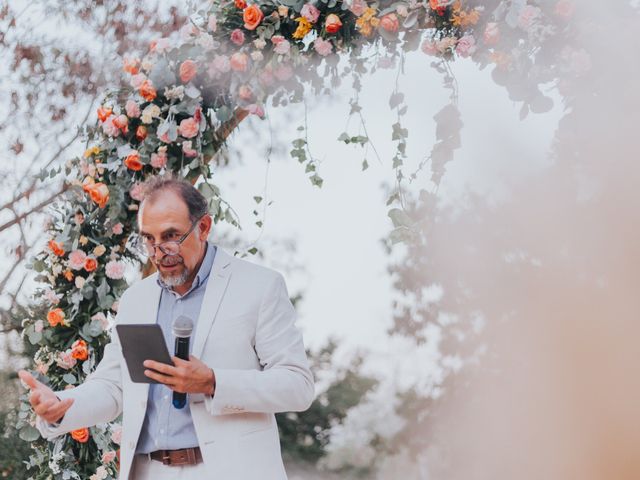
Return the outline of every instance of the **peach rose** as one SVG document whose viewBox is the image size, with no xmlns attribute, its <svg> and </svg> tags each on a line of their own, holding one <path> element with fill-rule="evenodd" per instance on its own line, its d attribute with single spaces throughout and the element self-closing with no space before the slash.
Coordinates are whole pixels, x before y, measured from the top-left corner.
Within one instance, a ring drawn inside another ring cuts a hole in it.
<svg viewBox="0 0 640 480">
<path fill-rule="evenodd" d="M 73 272 L 70 271 L 72 270 L 66 270 L 63 274 L 63 275 L 67 281 L 71 282 L 73 280 L 74 276 Z"/>
<path fill-rule="evenodd" d="M 197 74 L 197 64 L 193 60 L 189 59 L 183 62 L 180 66 L 179 71 L 180 78 L 183 83 L 187 83 L 193 79 Z"/>
<path fill-rule="evenodd" d="M 87 428 L 83 428 L 71 431 L 71 437 L 75 440 L 81 443 L 84 443 L 88 442 L 89 438 L 89 429 Z"/>
<path fill-rule="evenodd" d="M 56 308 L 51 310 L 47 313 L 47 320 L 52 328 L 58 325 L 64 325 L 65 320 L 65 316 L 64 311 L 60 308 Z"/>
<path fill-rule="evenodd" d="M 84 340 L 80 339 L 75 341 L 72 345 L 71 350 L 71 354 L 74 359 L 83 361 L 88 358 L 88 351 L 87 344 Z"/>
<path fill-rule="evenodd" d="M 253 97 L 253 93 L 250 87 L 246 85 L 243 85 L 239 87 L 238 94 L 239 98 L 243 100 L 248 101 Z"/>
<path fill-rule="evenodd" d="M 197 136 L 199 129 L 199 125 L 194 118 L 188 118 L 181 121 L 179 126 L 178 131 L 181 136 L 185 138 L 192 138 Z"/>
<path fill-rule="evenodd" d="M 125 134 L 128 133 L 128 119 L 126 115 L 119 115 L 113 119 L 113 125 L 120 130 Z"/>
<path fill-rule="evenodd" d="M 68 267 L 74 270 L 79 270 L 83 268 L 85 263 L 86 257 L 86 253 L 83 251 L 78 249 L 72 251 L 69 256 Z"/>
<path fill-rule="evenodd" d="M 390 13 L 383 16 L 380 20 L 379 24 L 381 28 L 388 32 L 393 33 L 397 32 L 399 28 L 399 23 L 397 15 L 394 13 Z"/>
<path fill-rule="evenodd" d="M 143 141 L 147 136 L 147 129 L 144 125 L 139 125 L 136 130 L 136 137 L 139 141 Z"/>
<path fill-rule="evenodd" d="M 106 451 L 108 452 L 104 452 L 101 459 L 103 464 L 107 464 L 113 461 L 116 457 L 116 452 L 114 451 Z"/>
<path fill-rule="evenodd" d="M 100 122 L 104 122 L 112 113 L 112 108 L 108 107 L 104 107 L 102 106 L 97 109 L 97 114 L 100 121 Z"/>
<path fill-rule="evenodd" d="M 63 256 L 65 252 L 62 246 L 62 244 L 51 239 L 48 243 L 49 249 L 57 256 Z"/>
<path fill-rule="evenodd" d="M 257 4 L 253 4 L 248 7 L 244 9 L 243 14 L 244 26 L 247 30 L 254 31 L 261 22 L 264 16 L 261 10 Z"/>
<path fill-rule="evenodd" d="M 129 169 L 133 171 L 139 171 L 143 168 L 143 164 L 140 161 L 140 154 L 135 150 L 128 155 L 124 161 L 125 166 Z"/>
<path fill-rule="evenodd" d="M 342 25 L 342 23 L 338 15 L 334 14 L 330 14 L 326 17 L 325 24 L 325 28 L 326 32 L 331 34 L 335 33 L 339 31 Z"/>
<path fill-rule="evenodd" d="M 248 57 L 245 53 L 241 52 L 236 52 L 231 56 L 230 61 L 230 66 L 232 70 L 237 71 L 243 72 L 247 70 L 248 66 Z"/>
<path fill-rule="evenodd" d="M 146 79 L 140 86 L 139 91 L 140 95 L 147 101 L 152 101 L 156 98 L 157 94 L 156 90 L 150 80 Z"/>
<path fill-rule="evenodd" d="M 137 118 L 139 117 L 141 113 L 139 105 L 134 101 L 134 100 L 130 99 L 126 102 L 125 106 L 125 110 L 128 117 L 133 118 Z"/>
<path fill-rule="evenodd" d="M 85 261 L 84 269 L 88 272 L 92 272 L 96 270 L 98 264 L 96 259 L 92 257 L 87 257 Z"/>
<path fill-rule="evenodd" d="M 486 26 L 483 36 L 483 40 L 486 45 L 491 46 L 496 45 L 500 38 L 500 31 L 497 23 L 493 22 L 489 22 Z"/>
<path fill-rule="evenodd" d="M 124 71 L 133 75 L 137 74 L 139 72 L 139 68 L 140 60 L 136 58 L 124 58 L 124 64 L 123 69 Z"/>
<path fill-rule="evenodd" d="M 105 207 L 109 199 L 109 190 L 107 186 L 103 183 L 99 182 L 94 184 L 89 190 L 89 194 L 91 199 L 101 208 Z"/>
</svg>

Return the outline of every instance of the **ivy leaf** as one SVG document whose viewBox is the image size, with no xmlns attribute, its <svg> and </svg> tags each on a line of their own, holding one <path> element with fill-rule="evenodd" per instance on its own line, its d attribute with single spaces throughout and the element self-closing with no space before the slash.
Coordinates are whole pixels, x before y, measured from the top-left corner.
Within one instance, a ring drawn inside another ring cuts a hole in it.
<svg viewBox="0 0 640 480">
<path fill-rule="evenodd" d="M 404 101 L 404 94 L 400 92 L 396 92 L 390 96 L 389 103 L 390 108 L 393 109 L 397 107 L 399 105 Z"/>
<path fill-rule="evenodd" d="M 366 159 L 367 158 L 365 158 L 362 163 L 362 171 L 364 171 L 368 169 L 369 165 Z"/>
<path fill-rule="evenodd" d="M 345 143 L 348 144 L 350 143 L 350 139 L 351 137 L 345 132 L 343 132 L 338 138 L 337 140 Z"/>
<path fill-rule="evenodd" d="M 252 255 L 255 255 L 258 251 L 258 249 L 256 247 L 252 247 L 252 248 L 248 250 L 248 253 Z"/>
<path fill-rule="evenodd" d="M 314 175 L 310 177 L 310 182 L 311 180 L 312 185 L 316 186 L 319 188 L 321 188 L 323 183 L 323 180 L 319 175 L 315 174 Z"/>
<path fill-rule="evenodd" d="M 395 228 L 402 227 L 409 227 L 413 225 L 413 221 L 411 219 L 406 213 L 406 212 L 401 209 L 397 208 L 392 208 L 388 213 L 389 218 L 391 219 Z"/>
<path fill-rule="evenodd" d="M 260 196 L 255 196 L 253 197 L 254 201 L 258 204 L 262 202 L 261 201 L 264 199 Z"/>
</svg>

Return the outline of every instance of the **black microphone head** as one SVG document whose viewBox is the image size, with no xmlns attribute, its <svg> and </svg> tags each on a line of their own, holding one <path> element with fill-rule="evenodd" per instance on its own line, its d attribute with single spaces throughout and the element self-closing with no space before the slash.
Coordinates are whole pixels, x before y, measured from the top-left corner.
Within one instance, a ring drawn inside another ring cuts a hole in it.
<svg viewBox="0 0 640 480">
<path fill-rule="evenodd" d="M 183 338 L 187 338 L 191 336 L 193 328 L 193 321 L 188 317 L 183 315 L 175 319 L 172 324 L 172 329 L 174 337 Z"/>
</svg>

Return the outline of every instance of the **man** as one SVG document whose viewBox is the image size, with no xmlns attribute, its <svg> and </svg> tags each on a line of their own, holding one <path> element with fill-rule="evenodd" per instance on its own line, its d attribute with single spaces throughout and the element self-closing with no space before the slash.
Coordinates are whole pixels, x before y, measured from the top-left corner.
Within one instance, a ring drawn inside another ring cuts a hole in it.
<svg viewBox="0 0 640 480">
<path fill-rule="evenodd" d="M 234 257 L 206 241 L 212 226 L 205 198 L 188 182 L 167 177 L 157 177 L 147 182 L 146 193 L 138 214 L 140 236 L 158 272 L 132 285 L 121 298 L 116 321 L 121 324 L 158 323 L 162 328 L 168 345 L 173 346 L 171 322 L 183 314 L 194 319 L 190 361 L 173 358 L 174 367 L 147 360 L 145 374 L 161 383 L 153 385 L 131 382 L 116 333 L 105 349 L 103 360 L 82 385 L 70 390 L 54 392 L 22 370 L 20 377 L 31 390 L 30 401 L 38 417 L 37 425 L 44 437 L 51 438 L 72 430 L 112 420 L 123 413 L 123 432 L 121 446 L 120 479 L 274 479 L 285 479 L 274 412 L 307 410 L 314 397 L 314 387 L 300 332 L 294 327 L 295 315 L 282 275 Z M 171 406 L 173 392 L 187 392 L 188 404 L 183 410 Z"/>
</svg>

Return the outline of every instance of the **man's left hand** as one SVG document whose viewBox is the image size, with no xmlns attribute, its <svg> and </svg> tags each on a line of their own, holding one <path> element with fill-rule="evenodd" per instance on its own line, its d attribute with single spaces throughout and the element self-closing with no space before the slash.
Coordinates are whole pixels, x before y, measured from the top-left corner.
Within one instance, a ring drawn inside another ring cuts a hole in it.
<svg viewBox="0 0 640 480">
<path fill-rule="evenodd" d="M 189 361 L 184 360 L 174 356 L 172 358 L 174 366 L 169 365 L 151 360 L 145 360 L 144 365 L 147 369 L 144 373 L 148 377 L 168 386 L 172 390 L 179 393 L 203 393 L 209 395 L 214 395 L 214 386 L 215 376 L 213 370 L 200 360 L 191 354 Z"/>
</svg>

